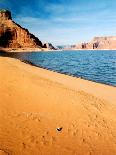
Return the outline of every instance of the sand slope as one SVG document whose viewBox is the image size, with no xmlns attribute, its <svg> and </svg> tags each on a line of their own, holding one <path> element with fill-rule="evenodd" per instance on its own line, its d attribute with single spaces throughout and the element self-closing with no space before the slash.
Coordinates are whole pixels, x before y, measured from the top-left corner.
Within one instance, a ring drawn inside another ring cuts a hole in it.
<svg viewBox="0 0 116 155">
<path fill-rule="evenodd" d="M 9 154 L 16 155 L 115 155 L 116 153 L 116 88 L 83 80 L 52 72 L 25 64 L 17 60 L 10 58 L 6 58 L 0 57 L 0 155 L 5 155 Z M 57 128 L 61 128 L 61 131 L 58 131 Z"/>
</svg>

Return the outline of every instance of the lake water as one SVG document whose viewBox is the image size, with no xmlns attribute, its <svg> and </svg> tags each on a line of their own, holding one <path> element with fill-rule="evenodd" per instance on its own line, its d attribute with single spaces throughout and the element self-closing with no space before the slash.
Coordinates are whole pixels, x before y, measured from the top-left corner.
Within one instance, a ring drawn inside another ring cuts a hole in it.
<svg viewBox="0 0 116 155">
<path fill-rule="evenodd" d="M 20 53 L 14 53 L 6 54 L 0 53 L 1 56 L 8 56 L 12 57 L 17 58 L 24 61 L 37 66 L 58 72 L 74 76 L 93 81 L 110 85 L 116 86 L 116 51 L 86 51 L 82 50 L 84 51 L 62 51 L 40 52 L 36 52 L 28 53 L 30 52 Z"/>
</svg>

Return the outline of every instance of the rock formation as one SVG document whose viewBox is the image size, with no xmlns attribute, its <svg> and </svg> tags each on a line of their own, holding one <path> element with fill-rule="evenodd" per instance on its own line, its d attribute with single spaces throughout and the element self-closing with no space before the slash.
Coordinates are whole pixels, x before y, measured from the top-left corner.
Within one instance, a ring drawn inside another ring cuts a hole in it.
<svg viewBox="0 0 116 155">
<path fill-rule="evenodd" d="M 43 46 L 43 47 L 48 49 L 51 50 L 56 50 L 58 48 L 56 48 L 50 43 L 45 43 Z"/>
<path fill-rule="evenodd" d="M 0 10 L 0 20 L 7 20 L 11 19 L 12 21 L 11 12 L 7 10 Z"/>
<path fill-rule="evenodd" d="M 19 25 L 15 23 L 12 19 L 11 14 L 11 12 L 7 10 L 0 10 L 0 47 L 7 48 L 42 48 L 43 46 L 41 41 L 27 30 L 28 29 L 23 28 Z"/>
<path fill-rule="evenodd" d="M 111 36 L 109 37 L 93 37 L 95 38 L 91 41 L 87 43 L 83 43 L 75 45 L 75 49 L 110 49 L 108 50 L 112 49 L 116 49 L 116 36 Z"/>
</svg>

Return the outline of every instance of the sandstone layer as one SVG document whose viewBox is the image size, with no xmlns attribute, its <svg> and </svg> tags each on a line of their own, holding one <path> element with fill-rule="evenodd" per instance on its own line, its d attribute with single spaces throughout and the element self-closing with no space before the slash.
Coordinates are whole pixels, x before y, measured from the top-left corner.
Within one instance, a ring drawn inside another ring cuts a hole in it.
<svg viewBox="0 0 116 155">
<path fill-rule="evenodd" d="M 73 48 L 78 49 L 110 49 L 108 50 L 116 49 L 116 37 L 114 36 L 110 36 L 108 37 L 93 37 L 95 38 L 91 41 L 87 43 L 83 43 L 75 45 L 75 47 Z"/>
<path fill-rule="evenodd" d="M 6 48 L 3 50 L 12 51 L 30 51 L 49 50 L 55 50 L 54 46 L 53 45 L 49 43 L 50 44 L 44 44 L 35 36 L 28 31 L 29 30 L 22 27 L 18 24 L 13 21 L 11 16 L 11 12 L 7 10 L 0 10 L 0 48 Z"/>
<path fill-rule="evenodd" d="M 27 29 L 23 28 L 19 25 L 14 22 L 11 17 L 11 13 L 10 12 L 6 10 L 2 10 L 1 12 L 0 10 L 0 47 L 9 48 L 42 48 L 42 42 L 36 37 L 32 34 L 30 33 L 29 32 Z"/>
</svg>

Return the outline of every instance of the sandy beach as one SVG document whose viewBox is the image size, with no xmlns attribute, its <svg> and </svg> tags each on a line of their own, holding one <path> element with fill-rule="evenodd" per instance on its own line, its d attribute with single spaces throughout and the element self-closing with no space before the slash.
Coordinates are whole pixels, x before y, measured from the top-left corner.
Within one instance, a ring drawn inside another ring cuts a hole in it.
<svg viewBox="0 0 116 155">
<path fill-rule="evenodd" d="M 54 51 L 47 48 L 0 48 L 0 51 L 5 52 L 10 52 L 8 53 L 13 52 L 39 52 L 44 51 L 45 52 L 50 51 Z"/>
<path fill-rule="evenodd" d="M 57 73 L 29 65 L 12 58 L 0 57 L 0 155 L 115 155 L 116 153 L 116 88 L 114 87 L 101 84 Z"/>
</svg>

